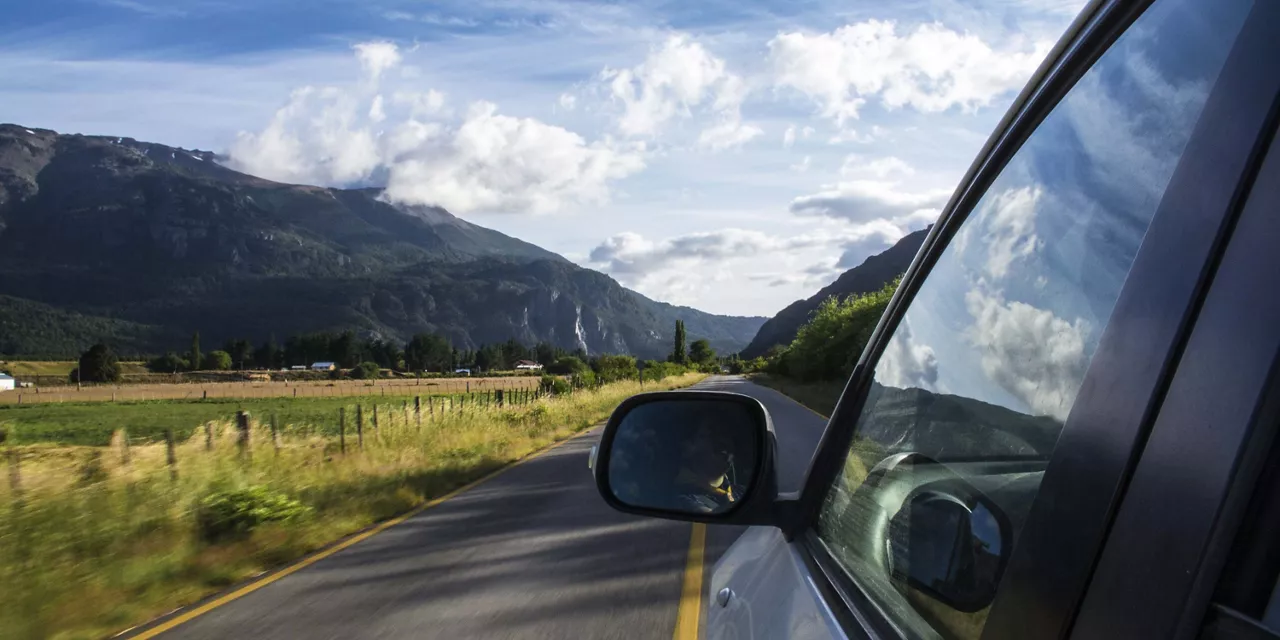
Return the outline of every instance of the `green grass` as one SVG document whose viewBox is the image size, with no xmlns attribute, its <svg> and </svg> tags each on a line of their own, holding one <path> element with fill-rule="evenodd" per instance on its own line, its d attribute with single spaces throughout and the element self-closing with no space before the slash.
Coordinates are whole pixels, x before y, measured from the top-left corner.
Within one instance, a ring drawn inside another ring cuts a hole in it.
<svg viewBox="0 0 1280 640">
<path fill-rule="evenodd" d="M 35 376 L 68 376 L 78 363 L 72 360 L 64 361 L 6 361 L 0 362 L 0 370 L 9 371 L 14 377 Z M 146 369 L 141 362 L 121 362 L 122 373 L 128 374 L 147 373 Z"/>
<path fill-rule="evenodd" d="M 95 447 L 42 444 L 8 447 L 9 458 L 19 460 L 21 494 L 9 482 L 0 485 L 0 638 L 102 638 L 292 560 L 358 530 L 401 513 L 603 420 L 621 400 L 641 390 L 636 382 L 623 382 L 524 405 L 434 416 L 419 427 L 387 399 L 367 398 L 360 400 L 385 402 L 378 431 L 366 422 L 363 450 L 349 432 L 345 455 L 324 425 L 299 423 L 274 448 L 268 430 L 256 424 L 249 458 L 239 456 L 232 424 L 220 420 L 209 450 L 202 429 L 176 443 L 177 477 L 171 479 L 164 444 Z M 306 515 L 283 522 L 267 522 L 244 535 L 212 543 L 200 534 L 195 508 L 211 496 L 233 494 L 268 494 L 301 504 Z M 301 412 L 303 403 L 317 405 L 315 415 L 327 418 L 333 409 L 328 399 L 263 400 Z M 126 408 L 133 419 L 189 403 L 141 403 Z M 645 385 L 644 391 L 685 386 L 703 378 L 697 373 Z"/>
<path fill-rule="evenodd" d="M 188 434 L 210 421 L 230 421 L 239 410 L 246 410 L 255 418 L 264 420 L 275 414 L 282 430 L 292 433 L 332 435 L 337 433 L 340 407 L 349 407 L 349 426 L 354 429 L 354 406 L 357 402 L 367 407 L 382 405 L 380 410 L 399 409 L 406 401 L 412 410 L 414 395 L 422 397 L 422 412 L 428 413 L 428 397 L 438 408 L 444 398 L 451 398 L 456 407 L 462 394 L 446 395 L 419 394 L 355 397 L 294 398 L 290 397 L 227 399 L 138 401 L 111 403 L 103 402 L 0 405 L 0 427 L 7 431 L 11 442 L 18 444 L 50 443 L 93 446 L 107 446 L 115 429 L 126 429 L 132 442 L 159 441 L 167 428 L 181 434 Z"/>
</svg>

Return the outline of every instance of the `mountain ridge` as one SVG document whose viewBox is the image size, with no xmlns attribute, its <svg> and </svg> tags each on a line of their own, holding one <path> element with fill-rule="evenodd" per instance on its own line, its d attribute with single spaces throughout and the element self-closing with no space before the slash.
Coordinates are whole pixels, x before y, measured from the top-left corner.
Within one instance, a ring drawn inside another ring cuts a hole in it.
<svg viewBox="0 0 1280 640">
<path fill-rule="evenodd" d="M 175 346 L 146 336 L 172 336 L 199 330 L 212 342 L 235 337 L 257 340 L 311 331 L 350 329 L 402 341 L 417 331 L 440 331 L 462 349 L 513 338 L 596 352 L 623 352 L 658 358 L 668 350 L 675 319 L 685 320 L 692 338 L 705 337 L 720 351 L 737 351 L 765 319 L 721 316 L 654 301 L 624 287 L 606 275 L 573 264 L 558 254 L 459 218 L 438 207 L 397 205 L 382 200 L 379 189 L 339 189 L 278 183 L 243 174 L 218 163 L 216 154 L 119 137 L 86 136 L 0 123 L 0 295 L 42 306 L 42 317 L 125 322 L 136 349 L 156 351 Z M 0 337 L 0 353 L 32 350 L 32 340 Z"/>
</svg>

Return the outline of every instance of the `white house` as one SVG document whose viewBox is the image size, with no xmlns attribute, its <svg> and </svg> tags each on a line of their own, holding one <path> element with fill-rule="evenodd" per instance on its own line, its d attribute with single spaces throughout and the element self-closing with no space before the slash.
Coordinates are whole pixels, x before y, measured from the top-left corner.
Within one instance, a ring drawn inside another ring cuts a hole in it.
<svg viewBox="0 0 1280 640">
<path fill-rule="evenodd" d="M 15 390 L 15 380 L 13 377 L 3 373 L 0 373 L 0 391 Z"/>
<path fill-rule="evenodd" d="M 515 370 L 539 370 L 543 368 L 543 366 L 537 362 L 526 360 L 518 360 L 515 365 Z"/>
<path fill-rule="evenodd" d="M 334 362 L 316 362 L 311 365 L 311 369 L 314 371 L 330 371 L 335 370 L 336 366 Z"/>
</svg>

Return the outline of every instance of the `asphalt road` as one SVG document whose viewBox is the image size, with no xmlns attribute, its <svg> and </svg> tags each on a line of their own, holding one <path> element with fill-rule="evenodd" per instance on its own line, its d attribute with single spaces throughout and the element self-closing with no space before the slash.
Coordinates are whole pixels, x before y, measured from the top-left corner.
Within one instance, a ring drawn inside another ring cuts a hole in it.
<svg viewBox="0 0 1280 640">
<path fill-rule="evenodd" d="M 608 508 L 598 496 L 587 467 L 587 454 L 599 436 L 598 428 L 344 550 L 168 631 L 162 638 L 220 639 L 225 638 L 671 638 L 675 624 L 691 524 L 624 515 Z M 736 377 L 716 375 L 696 387 L 745 393 L 761 399 L 772 415 L 779 443 L 780 490 L 797 490 L 826 421 L 780 394 Z M 714 562 L 741 533 L 740 527 L 708 527 L 704 584 L 709 580 Z"/>
</svg>

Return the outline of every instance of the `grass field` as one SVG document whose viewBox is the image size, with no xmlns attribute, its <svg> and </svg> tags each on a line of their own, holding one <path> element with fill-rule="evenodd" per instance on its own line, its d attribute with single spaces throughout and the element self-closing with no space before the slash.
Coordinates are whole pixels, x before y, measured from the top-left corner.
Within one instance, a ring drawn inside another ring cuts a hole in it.
<svg viewBox="0 0 1280 640">
<path fill-rule="evenodd" d="M 501 377 L 353 380 L 313 381 L 173 383 L 85 385 L 81 388 L 70 385 L 0 392 L 0 406 L 38 404 L 234 398 L 309 397 L 345 397 L 375 395 L 405 395 L 478 392 L 499 389 L 524 389 L 539 386 L 539 376 L 507 376 Z"/>
<path fill-rule="evenodd" d="M 77 365 L 77 361 L 0 361 L 0 370 L 9 371 L 14 377 L 31 376 L 68 376 Z M 120 362 L 122 374 L 135 374 L 148 373 L 143 362 Z"/>
<path fill-rule="evenodd" d="M 115 430 L 124 428 L 134 444 L 161 440 L 167 428 L 181 434 L 189 434 L 209 421 L 229 421 L 240 410 L 248 411 L 254 418 L 266 420 L 274 414 L 281 429 L 287 434 L 312 435 L 335 435 L 338 429 L 339 408 L 346 407 L 353 413 L 355 404 L 363 404 L 369 410 L 379 404 L 382 411 L 413 407 L 415 398 L 420 398 L 424 416 L 469 405 L 482 406 L 495 401 L 489 390 L 468 394 L 448 393 L 446 387 L 391 387 L 386 395 L 363 394 L 323 397 L 286 397 L 69 403 L 16 404 L 0 405 L 0 428 L 6 431 L 11 442 L 17 444 L 51 443 L 75 445 L 106 446 Z M 513 391 L 529 394 L 530 387 Z"/>
<path fill-rule="evenodd" d="M 293 421 L 276 446 L 262 422 L 252 428 L 251 455 L 239 455 L 235 429 L 225 420 L 217 421 L 207 442 L 203 428 L 181 430 L 173 451 L 177 466 L 169 467 L 164 443 L 127 446 L 117 438 L 110 446 L 8 445 L 9 482 L 0 487 L 0 638 L 101 638 L 298 557 L 357 530 L 400 513 L 603 420 L 621 400 L 642 390 L 636 382 L 622 382 L 504 407 L 475 405 L 426 417 L 421 426 L 403 404 L 379 399 L 380 427 L 374 429 L 367 411 L 362 445 L 352 432 L 354 399 L 284 400 L 277 414 L 293 410 Z M 185 411 L 184 402 L 133 405 L 93 405 L 75 410 L 124 407 L 134 419 L 148 412 Z M 348 402 L 346 449 L 331 434 L 331 403 Z M 689 374 L 645 385 L 644 390 L 688 386 L 704 376 Z M 61 416 L 64 425 L 76 429 L 76 413 Z M 227 522 L 253 524 L 228 528 Z M 66 409 L 55 405 L 31 410 Z"/>
</svg>

